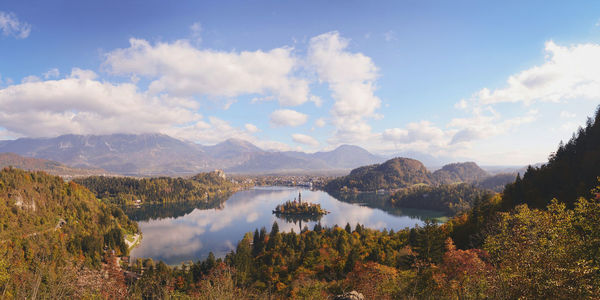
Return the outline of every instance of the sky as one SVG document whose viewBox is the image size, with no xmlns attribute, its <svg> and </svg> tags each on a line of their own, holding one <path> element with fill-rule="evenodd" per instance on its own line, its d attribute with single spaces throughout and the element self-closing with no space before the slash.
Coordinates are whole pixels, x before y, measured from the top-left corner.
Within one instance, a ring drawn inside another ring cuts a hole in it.
<svg viewBox="0 0 600 300">
<path fill-rule="evenodd" d="M 313 151 L 330 150 L 342 144 L 359 145 L 376 154 L 391 155 L 422 153 L 444 160 L 472 160 L 484 165 L 523 165 L 545 161 L 561 140 L 565 141 L 594 114 L 600 100 L 600 1 L 156 1 L 4 1 L 0 2 L 0 140 L 27 137 L 50 137 L 66 134 L 159 133 L 209 146 L 232 137 L 247 140 L 265 149 Z"/>
</svg>

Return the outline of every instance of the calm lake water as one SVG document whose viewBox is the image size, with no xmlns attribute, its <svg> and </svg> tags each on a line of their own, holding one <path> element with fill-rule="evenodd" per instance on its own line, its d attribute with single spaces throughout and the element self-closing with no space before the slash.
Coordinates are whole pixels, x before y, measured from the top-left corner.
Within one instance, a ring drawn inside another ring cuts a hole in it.
<svg viewBox="0 0 600 300">
<path fill-rule="evenodd" d="M 235 248 L 238 241 L 248 232 L 265 226 L 269 232 L 273 222 L 277 222 L 281 231 L 292 231 L 299 232 L 301 227 L 308 226 L 311 230 L 317 221 L 297 221 L 278 219 L 271 211 L 279 204 L 297 197 L 300 191 L 302 195 L 302 200 L 320 204 L 326 210 L 330 212 L 319 220 L 323 226 L 331 227 L 337 224 L 342 227 L 349 223 L 353 227 L 359 223 L 369 228 L 395 230 L 422 224 L 426 219 L 443 217 L 443 213 L 411 209 L 384 210 L 360 205 L 361 197 L 377 197 L 373 195 L 364 195 L 345 200 L 353 203 L 341 201 L 322 191 L 313 191 L 301 188 L 277 187 L 261 187 L 235 193 L 225 201 L 221 199 L 209 205 L 202 203 L 188 203 L 148 206 L 136 209 L 130 208 L 126 210 L 127 214 L 139 224 L 143 237 L 141 244 L 131 252 L 132 258 L 149 257 L 173 265 L 205 258 L 211 250 L 216 256 L 221 257 Z"/>
</svg>

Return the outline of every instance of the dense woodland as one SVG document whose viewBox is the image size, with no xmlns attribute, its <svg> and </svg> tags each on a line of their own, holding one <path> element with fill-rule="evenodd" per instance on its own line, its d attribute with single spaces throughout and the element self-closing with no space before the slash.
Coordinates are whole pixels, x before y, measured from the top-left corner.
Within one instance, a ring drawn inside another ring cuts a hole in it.
<svg viewBox="0 0 600 300">
<path fill-rule="evenodd" d="M 337 178 L 330 181 L 325 185 L 325 190 L 332 193 L 343 192 L 374 191 L 381 189 L 389 190 L 403 188 L 411 186 L 415 184 L 432 184 L 431 176 L 429 172 L 422 163 L 416 160 L 407 158 L 395 158 L 380 164 L 376 164 L 357 168 L 351 171 L 349 175 Z"/>
<path fill-rule="evenodd" d="M 408 188 L 402 189 L 392 194 L 389 199 L 389 204 L 394 207 L 403 208 L 415 208 L 442 211 L 452 215 L 469 210 L 474 203 L 475 199 L 481 198 L 490 193 L 471 184 L 465 183 L 459 184 L 447 184 L 436 186 L 419 185 Z"/>
<path fill-rule="evenodd" d="M 121 295 L 127 291 L 123 282 L 112 282 L 116 277 L 103 281 L 112 285 L 104 286 L 93 285 L 104 273 L 109 271 L 110 261 L 105 258 L 105 254 L 126 255 L 128 250 L 123 238 L 124 234 L 138 232 L 137 225 L 129 220 L 120 208 L 100 202 L 89 190 L 73 182 L 65 183 L 60 177 L 48 175 L 42 172 L 29 172 L 11 168 L 4 168 L 0 173 L 0 292 L 1 298 L 47 298 L 102 295 L 109 297 Z"/>
<path fill-rule="evenodd" d="M 477 188 L 490 191 L 497 192 L 502 192 L 507 184 L 514 182 L 518 174 L 519 173 L 502 173 L 483 178 L 478 180 L 473 183 Z"/>
<path fill-rule="evenodd" d="M 188 179 L 184 178 L 161 177 L 153 178 L 112 177 L 94 176 L 74 179 L 74 181 L 86 187 L 95 193 L 98 198 L 103 199 L 109 202 L 124 205 L 129 205 L 133 204 L 138 200 L 145 204 L 169 203 L 174 202 L 188 201 L 197 202 L 209 202 L 213 198 L 223 197 L 236 191 L 244 186 L 226 179 L 223 173 L 219 171 L 206 173 L 200 173 Z"/>
</svg>

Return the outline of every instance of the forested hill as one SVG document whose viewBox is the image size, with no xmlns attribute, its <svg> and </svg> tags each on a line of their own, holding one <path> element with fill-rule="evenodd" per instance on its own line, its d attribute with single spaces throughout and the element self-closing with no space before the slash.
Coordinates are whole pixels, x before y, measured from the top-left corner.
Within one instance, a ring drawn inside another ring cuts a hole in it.
<svg viewBox="0 0 600 300">
<path fill-rule="evenodd" d="M 395 158 L 380 164 L 376 164 L 357 168 L 351 171 L 349 175 L 332 180 L 326 185 L 325 190 L 332 192 L 336 192 L 349 190 L 368 191 L 374 191 L 380 189 L 396 189 L 422 183 L 427 184 L 431 184 L 431 175 L 422 163 L 417 160 L 406 158 Z"/>
<path fill-rule="evenodd" d="M 555 198 L 571 207 L 578 197 L 592 197 L 592 189 L 598 185 L 598 178 L 600 174 L 600 108 L 596 113 L 594 119 L 588 118 L 585 128 L 580 128 L 566 144 L 561 142 L 556 152 L 550 155 L 548 163 L 538 167 L 529 167 L 522 178 L 518 178 L 515 183 L 510 185 L 505 189 L 502 204 L 503 209 L 509 209 L 519 204 L 527 204 L 532 207 L 543 208 L 554 198 Z"/>
<path fill-rule="evenodd" d="M 222 171 L 215 171 L 206 173 L 200 173 L 188 179 L 184 178 L 159 177 L 153 178 L 114 177 L 94 176 L 74 179 L 74 181 L 86 187 L 96 194 L 97 197 L 120 205 L 136 203 L 136 200 L 140 200 L 140 203 L 165 203 L 185 201 L 202 201 L 207 202 L 211 198 L 222 196 L 234 192 L 243 188 L 244 186 L 234 181 L 229 180 Z"/>
<path fill-rule="evenodd" d="M 441 169 L 435 171 L 431 176 L 433 181 L 440 184 L 444 183 L 467 182 L 471 182 L 483 179 L 491 175 L 479 167 L 476 163 L 472 162 L 466 162 L 464 163 L 454 163 L 443 166 Z"/>
<path fill-rule="evenodd" d="M 449 164 L 432 173 L 428 171 L 420 161 L 408 158 L 402 158 L 398 157 L 387 161 L 381 164 L 376 164 L 362 167 L 352 170 L 349 175 L 337 178 L 331 181 L 326 185 L 325 190 L 334 193 L 349 191 L 374 191 L 380 189 L 397 189 L 410 187 L 417 184 L 435 185 L 459 183 L 478 183 L 484 179 L 491 177 L 488 173 L 482 169 L 474 162 L 456 163 Z M 502 177 L 506 180 L 505 184 L 515 179 L 514 178 Z"/>
<path fill-rule="evenodd" d="M 127 255 L 128 249 L 123 237 L 124 233 L 134 233 L 138 231 L 136 224 L 130 221 L 120 208 L 103 204 L 87 189 L 73 182 L 65 183 L 60 177 L 48 175 L 42 172 L 32 172 L 11 168 L 5 168 L 0 171 L 0 290 L 5 298 L 23 299 L 28 298 L 55 298 L 91 295 L 100 295 L 103 291 L 89 285 L 105 282 L 101 273 L 104 255 L 112 250 L 118 255 Z M 77 282 L 82 279 L 90 282 L 86 283 Z"/>
</svg>

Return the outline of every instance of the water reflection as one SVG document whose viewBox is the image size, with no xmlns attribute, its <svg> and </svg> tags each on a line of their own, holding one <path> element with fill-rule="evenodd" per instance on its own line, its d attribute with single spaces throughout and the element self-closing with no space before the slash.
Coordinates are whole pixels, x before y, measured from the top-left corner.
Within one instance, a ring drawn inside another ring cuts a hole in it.
<svg viewBox="0 0 600 300">
<path fill-rule="evenodd" d="M 323 216 L 321 215 L 293 215 L 287 214 L 275 213 L 274 215 L 281 220 L 283 220 L 287 222 L 288 223 L 297 224 L 297 232 L 301 232 L 303 228 L 303 227 L 312 222 L 319 222 Z"/>
<path fill-rule="evenodd" d="M 187 215 L 195 209 L 199 209 L 203 210 L 210 209 L 215 209 L 219 210 L 224 207 L 224 203 L 229 195 L 227 196 L 211 198 L 208 202 L 202 201 L 198 201 L 178 202 L 159 204 L 150 204 L 138 206 L 133 206 L 131 205 L 122 207 L 124 212 L 128 215 L 129 218 L 137 222 L 167 218 L 175 218 Z"/>
<path fill-rule="evenodd" d="M 317 220 L 301 220 L 289 218 L 279 218 L 271 213 L 278 204 L 294 198 L 299 192 L 297 188 L 275 187 L 257 188 L 236 193 L 223 203 L 219 203 L 216 209 L 207 209 L 198 203 L 149 207 L 128 211 L 138 222 L 143 234 L 141 245 L 132 251 L 132 257 L 151 257 L 156 260 L 162 260 L 169 264 L 178 264 L 185 261 L 204 259 L 211 250 L 219 257 L 234 249 L 237 242 L 247 232 L 263 227 L 270 229 L 273 222 L 277 222 L 281 231 L 297 231 L 305 225 L 311 228 L 318 222 L 325 226 L 344 225 L 349 222 L 353 228 L 358 222 L 370 228 L 382 229 L 384 228 L 397 230 L 423 223 L 424 219 L 438 217 L 442 215 L 434 212 L 413 210 L 388 213 L 380 209 L 340 201 L 324 192 L 301 189 L 304 200 L 319 204 L 330 213 Z M 359 198 L 354 199 L 344 199 L 350 202 L 362 203 Z"/>
</svg>

